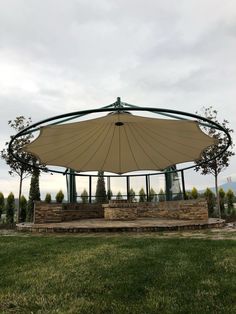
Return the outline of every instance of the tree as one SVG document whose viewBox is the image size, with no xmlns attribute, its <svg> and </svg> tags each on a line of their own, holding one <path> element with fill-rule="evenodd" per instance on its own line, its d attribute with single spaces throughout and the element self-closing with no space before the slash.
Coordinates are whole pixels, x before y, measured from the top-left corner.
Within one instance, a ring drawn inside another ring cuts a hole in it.
<svg viewBox="0 0 236 314">
<path fill-rule="evenodd" d="M 135 190 L 134 192 L 133 188 L 132 188 L 129 190 L 128 199 L 130 202 L 134 202 L 135 200 Z"/>
<path fill-rule="evenodd" d="M 32 172 L 32 168 L 28 165 L 29 163 L 34 164 L 36 163 L 36 159 L 30 154 L 22 151 L 21 148 L 27 144 L 29 144 L 31 139 L 33 138 L 32 134 L 26 134 L 15 139 L 12 145 L 12 152 L 20 157 L 23 161 L 27 163 L 27 164 L 21 162 L 17 160 L 9 153 L 8 148 L 9 142 L 4 143 L 6 147 L 1 152 L 1 158 L 4 159 L 7 164 L 10 168 L 9 174 L 13 176 L 15 175 L 19 176 L 19 192 L 18 197 L 20 201 L 22 190 L 22 186 L 23 180 L 29 176 Z M 8 121 L 8 125 L 12 128 L 18 133 L 31 124 L 31 118 L 26 119 L 24 116 L 19 116 L 12 120 Z M 17 208 L 17 222 L 19 221 L 20 213 L 20 205 Z M 15 136 L 11 136 L 11 140 L 12 138 Z"/>
<path fill-rule="evenodd" d="M 122 200 L 123 198 L 123 197 L 120 191 L 119 190 L 116 196 L 116 200 Z"/>
<path fill-rule="evenodd" d="M 204 193 L 205 198 L 206 198 L 208 209 L 209 216 L 212 216 L 214 212 L 215 202 L 215 196 L 211 189 L 207 188 Z"/>
<path fill-rule="evenodd" d="M 86 189 L 85 188 L 81 194 L 82 203 L 88 203 L 88 193 Z"/>
<path fill-rule="evenodd" d="M 194 187 L 193 186 L 191 193 L 192 200 L 193 199 L 197 199 L 198 197 L 198 192 L 196 188 Z"/>
<path fill-rule="evenodd" d="M 4 196 L 2 192 L 0 192 L 0 219 L 1 221 L 1 216 L 3 212 L 5 205 L 5 201 Z"/>
<path fill-rule="evenodd" d="M 141 190 L 139 192 L 139 202 L 145 202 L 146 200 L 146 194 L 143 188 L 141 188 Z"/>
<path fill-rule="evenodd" d="M 25 197 L 23 196 L 25 195 L 21 195 L 20 202 L 19 200 L 20 210 L 20 222 L 24 222 L 26 220 L 27 210 L 27 201 Z"/>
<path fill-rule="evenodd" d="M 234 192 L 230 189 L 229 189 L 226 194 L 227 200 L 227 204 L 228 210 L 230 210 L 234 208 L 234 204 L 232 203 L 234 203 L 234 199 L 235 197 Z"/>
<path fill-rule="evenodd" d="M 34 203 L 34 201 L 40 201 L 40 196 L 39 181 L 39 177 L 40 173 L 39 169 L 35 168 L 34 167 L 33 172 L 31 179 L 29 194 L 29 198 L 27 206 L 27 220 L 29 221 L 33 221 Z"/>
<path fill-rule="evenodd" d="M 220 209 L 222 215 L 226 214 L 225 213 L 225 208 L 224 204 L 225 198 L 225 190 L 224 192 L 223 188 L 220 188 L 218 192 L 219 193 Z"/>
<path fill-rule="evenodd" d="M 213 174 L 215 181 L 215 187 L 217 199 L 217 205 L 218 209 L 219 217 L 221 217 L 220 203 L 218 188 L 218 175 L 225 169 L 229 166 L 230 157 L 234 156 L 236 154 L 232 150 L 234 146 L 232 143 L 229 148 L 221 156 L 214 158 L 217 154 L 221 152 L 226 146 L 228 141 L 227 135 L 215 128 L 210 128 L 202 125 L 203 130 L 210 136 L 218 141 L 218 145 L 211 146 L 202 152 L 200 160 L 196 161 L 195 171 L 201 171 L 201 174 L 205 175 L 208 174 Z M 203 115 L 210 120 L 217 123 L 223 127 L 229 134 L 234 131 L 228 127 L 229 122 L 225 118 L 221 124 L 217 119 L 217 111 L 213 110 L 212 106 L 207 108 L 203 107 Z M 199 163 L 205 161 L 203 164 Z M 213 159 L 209 161 L 212 157 Z"/>
<path fill-rule="evenodd" d="M 64 198 L 64 192 L 63 194 L 62 190 L 58 190 L 60 191 L 56 194 L 56 202 L 58 203 L 62 203 Z"/>
<path fill-rule="evenodd" d="M 99 171 L 98 173 L 98 177 L 96 189 L 96 202 L 99 203 L 105 203 L 107 202 L 107 198 L 105 186 L 104 173 L 103 171 Z"/>
<path fill-rule="evenodd" d="M 51 194 L 49 193 L 47 193 L 45 197 L 45 202 L 49 204 L 50 202 L 51 204 Z"/>
<path fill-rule="evenodd" d="M 15 205 L 15 201 L 14 194 L 12 192 L 8 195 L 6 205 L 6 221 L 8 224 L 12 224 L 14 221 L 14 215 Z"/>
</svg>

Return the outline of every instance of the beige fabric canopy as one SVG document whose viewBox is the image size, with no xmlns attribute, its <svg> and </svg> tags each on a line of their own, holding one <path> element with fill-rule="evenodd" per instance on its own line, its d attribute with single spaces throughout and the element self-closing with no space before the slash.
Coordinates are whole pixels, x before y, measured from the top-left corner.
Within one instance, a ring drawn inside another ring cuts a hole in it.
<svg viewBox="0 0 236 314">
<path fill-rule="evenodd" d="M 63 166 L 67 168 L 71 168 L 79 172 L 88 171 L 106 171 L 120 174 L 132 171 L 141 170 L 162 170 L 174 164 L 196 160 L 200 158 L 201 152 L 209 146 L 217 143 L 216 140 L 203 133 L 200 129 L 197 122 L 192 121 L 159 119 L 136 116 L 129 113 L 117 113 L 112 113 L 100 118 L 80 122 L 42 127 L 38 138 L 31 143 L 25 146 L 23 150 L 31 153 L 40 159 L 41 163 L 48 165 Z"/>
</svg>

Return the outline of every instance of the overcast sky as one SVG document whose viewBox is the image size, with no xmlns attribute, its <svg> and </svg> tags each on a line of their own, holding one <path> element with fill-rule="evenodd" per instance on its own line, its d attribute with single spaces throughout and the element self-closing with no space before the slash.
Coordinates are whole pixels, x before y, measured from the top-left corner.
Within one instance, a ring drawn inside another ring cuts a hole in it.
<svg viewBox="0 0 236 314">
<path fill-rule="evenodd" d="M 176 1 L 162 0 L 92 0 L 46 0 L 0 0 L 0 150 L 12 133 L 6 122 L 20 115 L 32 118 L 33 122 L 58 114 L 89 108 L 97 108 L 114 102 L 118 96 L 128 103 L 145 106 L 170 108 L 194 113 L 204 106 L 213 106 L 218 112 L 219 121 L 227 119 L 231 128 L 235 129 L 236 121 L 236 57 L 236 0 L 184 0 Z M 0 191 L 7 195 L 11 190 L 17 195 L 18 177 L 10 178 L 6 164 L 0 160 Z M 64 177 L 44 175 L 41 179 L 41 192 L 54 192 L 61 188 L 65 190 Z M 213 185 L 215 180 L 210 176 L 190 173 L 186 180 L 189 187 L 196 186 L 200 188 Z M 220 175 L 220 183 L 224 183 L 229 176 L 236 180 L 236 157 L 233 157 L 229 168 Z M 24 192 L 27 197 L 29 181 L 24 183 Z"/>
</svg>

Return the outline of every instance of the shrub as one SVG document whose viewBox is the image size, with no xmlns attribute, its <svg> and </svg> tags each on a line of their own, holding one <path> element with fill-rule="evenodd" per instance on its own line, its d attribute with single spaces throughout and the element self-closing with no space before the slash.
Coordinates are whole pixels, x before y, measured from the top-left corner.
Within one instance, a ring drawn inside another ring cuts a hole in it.
<svg viewBox="0 0 236 314">
<path fill-rule="evenodd" d="M 161 202 L 165 201 L 165 194 L 163 190 L 164 189 L 160 189 L 158 196 L 159 197 L 159 201 Z"/>
<path fill-rule="evenodd" d="M 20 222 L 22 222 L 26 221 L 27 207 L 27 201 L 25 197 L 23 196 L 25 195 L 21 195 L 19 203 L 20 209 Z"/>
<path fill-rule="evenodd" d="M 154 189 L 152 187 L 149 192 L 149 195 L 148 200 L 151 202 L 156 202 L 157 200 L 156 193 Z"/>
<path fill-rule="evenodd" d="M 12 224 L 14 221 L 14 217 L 15 201 L 14 195 L 12 192 L 8 195 L 6 205 L 6 221 L 7 223 Z"/>
<path fill-rule="evenodd" d="M 119 190 L 116 196 L 116 200 L 122 200 L 123 198 L 123 197 L 120 191 Z"/>
<path fill-rule="evenodd" d="M 58 203 L 62 203 L 64 198 L 64 194 L 63 194 L 62 190 L 58 190 L 60 191 L 56 194 L 56 202 Z"/>
<path fill-rule="evenodd" d="M 1 216 L 3 212 L 5 206 L 5 202 L 3 193 L 1 191 L 0 194 L 0 219 L 1 221 Z"/>
<path fill-rule="evenodd" d="M 214 212 L 215 202 L 216 204 L 215 195 L 212 191 L 211 189 L 207 188 L 205 192 L 204 191 L 204 195 L 206 199 L 208 208 L 208 212 L 209 216 L 212 216 Z"/>
<path fill-rule="evenodd" d="M 128 199 L 130 202 L 134 202 L 135 200 L 135 192 L 132 187 L 129 191 Z"/>
<path fill-rule="evenodd" d="M 193 186 L 191 193 L 192 199 L 197 199 L 198 197 L 198 192 L 196 188 L 194 187 Z"/>
<path fill-rule="evenodd" d="M 220 187 L 218 194 L 219 193 L 220 208 L 221 214 L 222 215 L 224 216 L 225 214 L 225 208 L 224 204 L 225 198 L 225 192 L 222 187 L 221 189 Z"/>
<path fill-rule="evenodd" d="M 85 188 L 81 194 L 82 203 L 88 203 L 88 193 L 86 189 Z"/>
<path fill-rule="evenodd" d="M 47 193 L 45 197 L 45 202 L 47 203 L 51 203 L 51 194 L 49 193 Z"/>
<path fill-rule="evenodd" d="M 227 206 L 229 211 L 230 210 L 234 208 L 233 201 L 234 203 L 234 196 L 235 198 L 234 192 L 230 189 L 229 189 L 226 194 L 227 202 Z"/>
<path fill-rule="evenodd" d="M 139 192 L 139 202 L 145 202 L 146 200 L 146 196 L 145 192 L 143 188 L 141 188 L 141 190 Z"/>
</svg>

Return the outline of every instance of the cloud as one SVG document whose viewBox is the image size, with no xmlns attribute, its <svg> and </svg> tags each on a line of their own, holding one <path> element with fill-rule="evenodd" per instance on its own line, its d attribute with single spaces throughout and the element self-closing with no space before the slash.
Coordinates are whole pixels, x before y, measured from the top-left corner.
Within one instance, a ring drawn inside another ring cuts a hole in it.
<svg viewBox="0 0 236 314">
<path fill-rule="evenodd" d="M 118 95 L 125 101 L 134 105 L 170 108 L 194 113 L 202 106 L 212 105 L 218 110 L 219 120 L 224 118 L 228 119 L 232 128 L 236 125 L 235 97 L 236 71 L 235 53 L 236 45 L 236 3 L 232 0 L 225 2 L 218 0 L 185 0 L 175 3 L 169 0 L 164 1 L 122 0 L 96 0 L 92 1 L 78 0 L 64 1 L 60 0 L 34 1 L 13 0 L 0 2 L 0 149 L 13 133 L 6 122 L 21 114 L 31 118 L 35 122 L 54 115 L 72 111 L 95 108 L 113 103 Z M 1 178 L 6 179 L 7 169 L 1 161 Z M 229 172 L 235 173 L 235 163 L 232 162 Z M 203 179 L 194 176 L 195 180 L 200 183 Z"/>
</svg>

